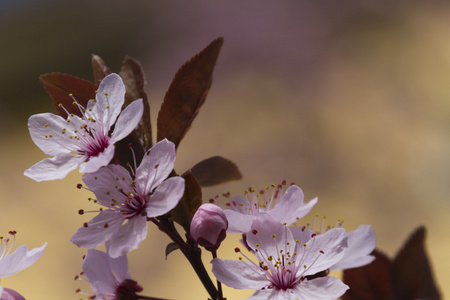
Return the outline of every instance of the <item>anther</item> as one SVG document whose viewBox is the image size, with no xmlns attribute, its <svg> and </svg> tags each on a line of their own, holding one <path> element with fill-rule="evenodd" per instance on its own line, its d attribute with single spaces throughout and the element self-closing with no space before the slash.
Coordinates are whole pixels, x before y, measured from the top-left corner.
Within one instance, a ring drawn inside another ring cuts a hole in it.
<svg viewBox="0 0 450 300">
<path fill-rule="evenodd" d="M 84 209 L 80 209 L 78 212 L 78 214 L 83 215 L 84 213 Z"/>
</svg>

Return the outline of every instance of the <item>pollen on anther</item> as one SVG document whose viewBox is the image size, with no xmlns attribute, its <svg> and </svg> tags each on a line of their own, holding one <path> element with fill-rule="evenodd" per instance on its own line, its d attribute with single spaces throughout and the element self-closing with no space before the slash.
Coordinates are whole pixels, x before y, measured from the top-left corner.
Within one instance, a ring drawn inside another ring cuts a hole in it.
<svg viewBox="0 0 450 300">
<path fill-rule="evenodd" d="M 43 125 L 46 127 L 47 127 L 50 125 L 48 124 Z"/>
</svg>

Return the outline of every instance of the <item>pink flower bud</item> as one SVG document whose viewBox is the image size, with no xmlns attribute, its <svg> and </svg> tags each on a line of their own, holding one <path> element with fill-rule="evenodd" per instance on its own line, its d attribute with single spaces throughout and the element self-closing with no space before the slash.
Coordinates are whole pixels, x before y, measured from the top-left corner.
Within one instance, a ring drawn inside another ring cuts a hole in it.
<svg viewBox="0 0 450 300">
<path fill-rule="evenodd" d="M 209 251 L 214 251 L 218 249 L 221 243 L 226 238 L 226 231 L 228 227 L 228 222 L 223 209 L 216 205 L 207 203 L 200 206 L 194 216 L 191 222 L 190 233 L 193 239 L 200 245 Z"/>
</svg>

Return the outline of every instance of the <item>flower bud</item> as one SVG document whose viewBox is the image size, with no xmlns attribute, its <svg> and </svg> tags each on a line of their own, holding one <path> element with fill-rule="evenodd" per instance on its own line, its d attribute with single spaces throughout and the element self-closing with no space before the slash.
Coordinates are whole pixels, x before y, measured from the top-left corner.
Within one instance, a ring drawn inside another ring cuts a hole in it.
<svg viewBox="0 0 450 300">
<path fill-rule="evenodd" d="M 228 227 L 228 222 L 223 209 L 216 205 L 207 203 L 200 206 L 194 216 L 191 222 L 190 233 L 193 239 L 200 245 L 209 251 L 214 251 L 218 249 L 221 243 L 226 238 L 226 231 Z"/>
</svg>

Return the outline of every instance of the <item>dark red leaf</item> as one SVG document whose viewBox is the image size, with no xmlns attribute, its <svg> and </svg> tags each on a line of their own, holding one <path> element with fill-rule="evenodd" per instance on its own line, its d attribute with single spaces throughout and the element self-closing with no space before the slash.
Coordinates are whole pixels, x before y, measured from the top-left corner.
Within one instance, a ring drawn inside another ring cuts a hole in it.
<svg viewBox="0 0 450 300">
<path fill-rule="evenodd" d="M 238 180 L 243 177 L 235 164 L 229 160 L 219 156 L 215 156 L 204 160 L 196 164 L 191 170 L 192 174 L 194 175 L 198 182 L 200 186 L 210 186 L 222 183 L 233 180 Z"/>
<path fill-rule="evenodd" d="M 413 232 L 393 261 L 391 275 L 393 290 L 396 300 L 409 300 L 420 299 L 439 300 L 441 297 L 433 278 L 433 274 L 431 268 L 425 249 L 424 245 L 426 230 L 422 225 Z"/>
<path fill-rule="evenodd" d="M 194 214 L 202 203 L 202 192 L 200 187 L 197 181 L 190 171 L 188 169 L 182 176 L 185 180 L 185 191 L 183 197 L 178 204 L 170 213 L 172 219 L 181 225 L 186 229 L 190 228 L 190 223 Z"/>
<path fill-rule="evenodd" d="M 125 106 L 138 99 L 143 99 L 144 109 L 143 115 L 138 125 L 134 131 L 133 134 L 140 142 L 144 152 L 152 147 L 152 134 L 150 114 L 150 109 L 147 96 L 144 89 L 146 82 L 141 64 L 137 61 L 130 57 L 126 57 L 123 63 L 121 70 L 119 74 L 123 81 L 126 88 L 125 102 Z"/>
<path fill-rule="evenodd" d="M 50 73 L 39 76 L 39 78 L 41 83 L 47 91 L 54 103 L 59 114 L 64 117 L 68 117 L 63 109 L 58 104 L 62 104 L 66 110 L 77 115 L 81 116 L 79 108 L 73 105 L 74 100 L 68 94 L 72 94 L 79 104 L 85 106 L 89 100 L 95 98 L 95 91 L 97 90 L 97 86 L 87 81 L 67 74 L 59 73 Z"/>
<path fill-rule="evenodd" d="M 93 55 L 91 61 L 94 74 L 94 81 L 98 86 L 103 79 L 103 78 L 110 74 L 111 72 L 109 68 L 105 63 L 101 57 L 97 55 Z"/>
<path fill-rule="evenodd" d="M 374 250 L 372 254 L 377 258 L 374 261 L 368 265 L 358 268 L 344 270 L 343 275 L 343 282 L 347 284 L 350 288 L 341 299 L 346 300 L 392 300 L 394 299 L 391 292 L 390 275 L 391 261 L 387 256 L 378 250 Z"/>
<path fill-rule="evenodd" d="M 165 98 L 158 115 L 157 126 L 157 141 L 161 140 L 165 138 L 175 143 L 176 148 L 190 127 L 200 108 L 204 102 L 212 82 L 212 74 L 220 51 L 223 44 L 223 38 L 218 38 L 209 44 L 206 48 L 186 62 L 177 72 L 165 96 Z"/>
<path fill-rule="evenodd" d="M 180 249 L 179 245 L 173 242 L 169 243 L 166 247 L 165 254 L 165 259 L 167 260 L 168 255 L 174 251 Z"/>
</svg>

